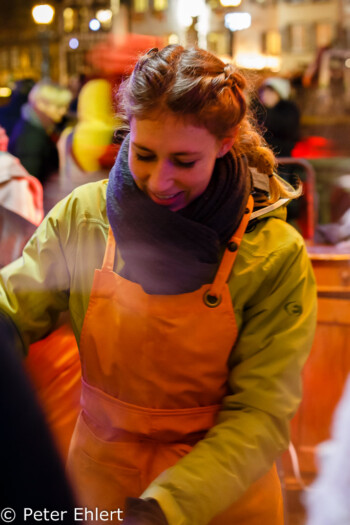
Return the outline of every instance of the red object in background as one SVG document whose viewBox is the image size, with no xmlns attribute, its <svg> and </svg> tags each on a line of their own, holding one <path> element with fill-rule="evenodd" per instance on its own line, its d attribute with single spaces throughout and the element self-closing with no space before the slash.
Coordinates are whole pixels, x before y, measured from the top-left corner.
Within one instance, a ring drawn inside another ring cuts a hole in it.
<svg viewBox="0 0 350 525">
<path fill-rule="evenodd" d="M 120 145 L 118 144 L 114 144 L 114 143 L 107 146 L 105 151 L 103 155 L 101 156 L 100 156 L 98 160 L 102 169 L 111 169 L 113 166 L 120 147 Z"/>
<path fill-rule="evenodd" d="M 150 49 L 156 47 L 160 48 L 164 47 L 167 43 L 164 38 L 148 35 L 143 35 L 130 33 L 123 35 L 110 35 L 102 42 L 93 47 L 87 54 L 87 60 L 96 70 L 106 75 L 123 75 L 130 74 L 135 64 L 139 57 Z"/>
<path fill-rule="evenodd" d="M 339 155 L 337 148 L 335 144 L 332 140 L 319 136 L 312 136 L 298 142 L 295 146 L 292 151 L 292 158 L 324 158 L 335 157 Z"/>
</svg>

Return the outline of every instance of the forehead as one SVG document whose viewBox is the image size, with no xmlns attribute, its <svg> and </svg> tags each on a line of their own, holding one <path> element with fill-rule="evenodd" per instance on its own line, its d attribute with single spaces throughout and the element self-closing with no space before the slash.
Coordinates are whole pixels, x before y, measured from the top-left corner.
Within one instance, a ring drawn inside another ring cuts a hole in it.
<svg viewBox="0 0 350 525">
<path fill-rule="evenodd" d="M 198 126 L 186 119 L 174 115 L 169 113 L 152 116 L 148 118 L 140 119 L 133 117 L 130 122 L 131 141 L 150 149 L 168 148 L 177 151 L 185 151 L 195 149 L 200 150 L 216 143 L 216 138 L 204 127 Z"/>
</svg>

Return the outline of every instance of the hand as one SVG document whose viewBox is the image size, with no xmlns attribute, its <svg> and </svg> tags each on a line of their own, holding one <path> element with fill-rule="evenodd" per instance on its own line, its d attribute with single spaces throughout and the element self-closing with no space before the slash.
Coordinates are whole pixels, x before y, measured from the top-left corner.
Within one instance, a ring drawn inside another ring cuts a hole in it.
<svg viewBox="0 0 350 525">
<path fill-rule="evenodd" d="M 127 498 L 125 511 L 123 525 L 168 525 L 166 518 L 160 506 L 156 500 L 152 498 L 143 499 L 139 498 Z"/>
</svg>

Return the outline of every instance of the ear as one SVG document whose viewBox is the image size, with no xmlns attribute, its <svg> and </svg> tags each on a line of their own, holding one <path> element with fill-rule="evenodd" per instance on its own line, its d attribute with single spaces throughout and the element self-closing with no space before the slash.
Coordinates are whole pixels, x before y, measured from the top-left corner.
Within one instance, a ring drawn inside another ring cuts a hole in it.
<svg viewBox="0 0 350 525">
<path fill-rule="evenodd" d="M 217 158 L 222 157 L 230 150 L 234 143 L 235 141 L 238 130 L 237 127 L 231 135 L 226 137 L 220 141 L 220 148 L 217 154 Z"/>
</svg>

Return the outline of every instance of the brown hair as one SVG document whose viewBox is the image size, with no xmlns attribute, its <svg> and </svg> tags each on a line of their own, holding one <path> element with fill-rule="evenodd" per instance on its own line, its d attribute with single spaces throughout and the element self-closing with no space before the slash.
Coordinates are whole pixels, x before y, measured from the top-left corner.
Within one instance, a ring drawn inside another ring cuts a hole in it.
<svg viewBox="0 0 350 525">
<path fill-rule="evenodd" d="M 160 50 L 154 48 L 139 59 L 130 77 L 122 83 L 118 95 L 121 112 L 120 116 L 128 123 L 132 117 L 143 119 L 153 114 L 168 111 L 195 125 L 204 127 L 219 140 L 230 135 L 233 130 L 237 130 L 236 140 L 232 148 L 233 154 L 237 156 L 246 155 L 248 164 L 269 177 L 269 196 L 265 199 L 264 204 L 271 204 L 280 198 L 294 198 L 300 195 L 301 189 L 293 190 L 274 174 L 276 163 L 274 154 L 254 127 L 253 120 L 248 110 L 244 91 L 248 85 L 245 79 L 231 64 L 226 64 L 210 52 L 196 48 L 186 49 L 179 45 L 170 45 Z"/>
</svg>

